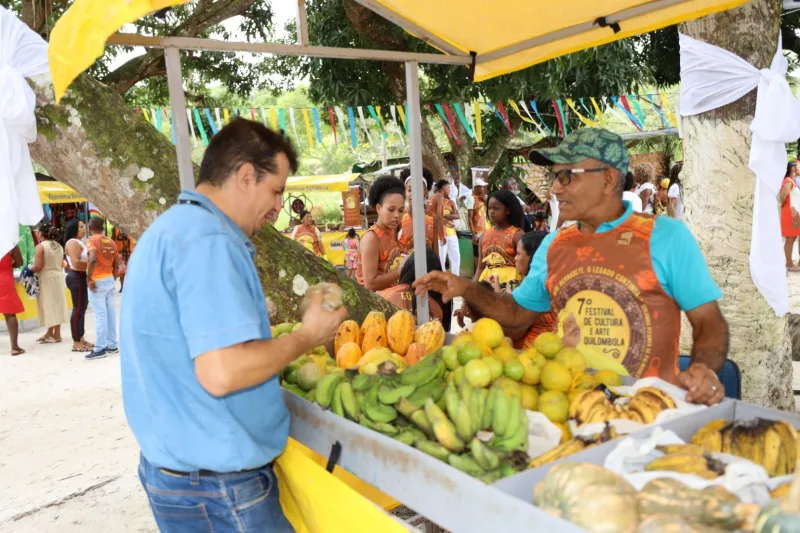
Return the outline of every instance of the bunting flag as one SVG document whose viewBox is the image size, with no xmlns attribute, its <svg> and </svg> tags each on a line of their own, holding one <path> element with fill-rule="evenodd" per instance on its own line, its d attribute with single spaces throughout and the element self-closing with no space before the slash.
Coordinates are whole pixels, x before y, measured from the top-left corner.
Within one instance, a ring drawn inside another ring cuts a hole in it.
<svg viewBox="0 0 800 533">
<path fill-rule="evenodd" d="M 196 124 L 202 141 L 205 146 L 208 146 L 209 143 L 207 135 L 198 109 L 194 107 L 193 112 Z"/>
<path fill-rule="evenodd" d="M 622 103 L 622 101 L 615 96 L 611 96 L 611 100 L 640 131 L 644 130 L 642 126 L 638 121 L 636 117 L 634 117 L 630 110 Z"/>
<path fill-rule="evenodd" d="M 444 122 L 440 116 L 431 108 L 430 104 L 425 104 L 425 108 L 433 115 L 438 119 L 441 124 L 448 139 L 453 139 L 452 134 L 451 134 L 448 126 Z"/>
<path fill-rule="evenodd" d="M 220 109 L 219 108 L 215 108 L 215 113 L 217 129 L 218 131 L 221 130 L 224 125 L 221 119 L 220 113 Z"/>
<path fill-rule="evenodd" d="M 362 106 L 358 106 L 357 109 L 360 120 L 361 126 L 366 136 L 369 145 L 372 145 L 372 141 L 368 126 L 365 117 Z"/>
<path fill-rule="evenodd" d="M 599 106 L 595 98 L 591 97 L 590 99 L 593 107 L 596 113 L 597 121 L 600 123 L 601 127 L 605 128 L 605 124 L 604 115 Z"/>
<path fill-rule="evenodd" d="M 569 106 L 583 124 L 590 127 L 597 127 L 597 122 L 590 119 L 581 114 L 576 107 L 574 101 L 570 98 L 566 98 L 567 105 Z"/>
<path fill-rule="evenodd" d="M 290 116 L 290 120 L 293 131 L 293 133 L 295 140 L 298 144 L 299 146 L 300 142 L 300 139 L 297 130 L 295 112 L 295 108 L 289 108 Z"/>
<path fill-rule="evenodd" d="M 315 106 L 312 110 L 312 117 L 314 122 L 318 144 L 322 144 L 322 136 L 320 124 L 320 120 L 318 110 Z"/>
<path fill-rule="evenodd" d="M 501 115 L 504 124 L 511 135 L 514 135 L 514 132 L 510 124 L 510 120 L 509 119 L 508 114 L 502 101 L 498 101 L 496 105 Z"/>
<path fill-rule="evenodd" d="M 349 122 L 351 137 L 351 144 L 354 149 L 358 146 L 356 130 L 354 113 L 352 107 L 347 107 Z"/>
<path fill-rule="evenodd" d="M 271 129 L 274 131 L 278 131 L 278 122 L 277 111 L 275 107 L 269 109 L 270 115 L 270 119 Z"/>
<path fill-rule="evenodd" d="M 472 107 L 475 123 L 475 129 L 476 139 L 480 145 L 482 142 L 482 119 L 480 111 L 480 107 L 479 103 L 475 100 Z"/>
<path fill-rule="evenodd" d="M 307 107 L 302 109 L 303 118 L 306 129 L 306 134 L 309 146 L 314 146 L 314 139 L 312 133 L 311 124 Z"/>
<path fill-rule="evenodd" d="M 675 116 L 669 107 L 669 100 L 664 92 L 660 92 L 659 95 L 661 104 L 661 108 L 666 114 L 670 122 L 672 123 L 673 127 L 678 128 L 678 122 Z"/>
<path fill-rule="evenodd" d="M 552 104 L 556 117 L 557 121 L 562 137 L 567 137 L 567 132 L 566 125 L 564 122 L 563 113 L 563 109 L 560 100 L 552 100 Z"/>
<path fill-rule="evenodd" d="M 387 135 L 386 134 L 387 138 L 388 136 L 389 129 L 383 119 L 383 116 L 381 111 L 382 107 L 380 106 L 375 106 L 375 110 L 378 118 L 379 123 L 381 126 L 383 130 Z"/>
<path fill-rule="evenodd" d="M 401 129 L 399 128 L 397 120 L 396 110 L 396 106 L 389 106 L 390 112 L 392 116 L 392 120 L 398 135 L 400 141 L 403 147 L 405 146 L 404 135 Z"/>
<path fill-rule="evenodd" d="M 224 124 L 227 125 L 230 121 L 230 116 L 229 111 L 227 108 L 223 108 L 223 116 Z"/>
<path fill-rule="evenodd" d="M 654 95 L 650 94 L 648 97 L 644 97 L 653 107 L 663 123 L 665 125 L 669 132 L 672 132 L 673 128 L 671 124 L 662 112 L 661 108 L 655 103 L 654 99 Z"/>
<path fill-rule="evenodd" d="M 531 107 L 536 115 L 543 125 L 549 136 L 554 136 L 552 131 L 543 119 L 539 111 L 535 100 L 531 100 L 530 103 Z"/>
<path fill-rule="evenodd" d="M 620 95 L 619 99 L 621 102 L 626 111 L 627 111 L 632 114 L 632 112 L 628 101 L 625 95 L 623 94 L 624 95 Z"/>
<path fill-rule="evenodd" d="M 375 122 L 379 129 L 383 138 L 388 138 L 388 134 L 386 132 L 382 121 L 379 116 L 376 112 L 375 107 L 371 105 L 368 105 L 367 108 L 369 114 Z"/>
<path fill-rule="evenodd" d="M 451 104 L 455 110 L 460 122 L 462 123 L 462 126 L 470 138 L 475 139 L 476 137 L 473 129 L 470 123 L 467 119 L 465 115 L 465 109 L 469 109 L 467 105 L 462 111 L 462 104 L 455 102 Z"/>
<path fill-rule="evenodd" d="M 454 127 L 450 122 L 444 112 L 442 105 L 437 103 L 435 106 L 438 115 L 445 128 L 449 130 L 452 138 L 456 141 L 457 145 L 461 145 L 460 137 Z"/>
<path fill-rule="evenodd" d="M 408 125 L 406 119 L 406 114 L 403 106 L 398 105 L 397 108 L 398 113 L 404 129 L 405 130 L 405 134 L 408 135 Z"/>
<path fill-rule="evenodd" d="M 281 130 L 285 133 L 287 132 L 286 125 L 285 111 L 283 108 L 279 108 L 278 110 L 279 126 Z"/>
<path fill-rule="evenodd" d="M 253 121 L 257 121 L 254 107 L 249 109 L 252 122 Z M 282 108 L 281 111 L 282 113 Z"/>
<path fill-rule="evenodd" d="M 209 125 L 210 128 L 212 132 L 212 136 L 216 134 L 218 130 L 215 122 L 213 119 L 209 109 L 208 108 L 204 108 L 204 113 L 208 121 Z"/>
<path fill-rule="evenodd" d="M 337 131 L 336 122 L 333 109 L 330 105 L 327 109 L 329 119 L 333 133 L 334 139 L 334 145 L 338 145 Z"/>
<path fill-rule="evenodd" d="M 260 112 L 262 122 L 265 127 L 268 127 L 268 122 L 266 109 L 261 107 Z"/>
<path fill-rule="evenodd" d="M 454 116 L 448 103 L 443 104 L 444 111 L 451 129 L 456 137 L 458 145 L 461 145 L 460 135 L 458 134 L 456 121 Z"/>
<path fill-rule="evenodd" d="M 162 131 L 162 114 L 160 109 L 156 111 L 154 108 L 153 112 L 155 119 L 156 122 L 155 126 L 158 131 Z"/>
<path fill-rule="evenodd" d="M 343 130 L 343 134 L 346 135 L 346 128 L 345 124 L 347 124 L 346 120 L 345 119 L 343 110 L 339 107 L 335 107 L 334 110 L 335 113 L 339 123 L 341 126 Z M 352 149 L 352 144 L 351 147 Z"/>
<path fill-rule="evenodd" d="M 519 118 L 525 122 L 532 123 L 530 124 L 535 124 L 535 123 L 532 118 L 527 118 L 524 116 L 522 114 L 519 107 L 515 101 L 509 99 L 508 103 L 509 105 L 515 112 L 519 117 Z"/>
<path fill-rule="evenodd" d="M 519 105 L 525 112 L 529 119 L 543 136 L 547 136 L 547 132 L 545 131 L 540 123 L 534 119 L 529 110 L 527 105 L 525 104 L 524 100 L 520 100 Z"/>
<path fill-rule="evenodd" d="M 196 148 L 198 143 L 195 130 L 193 125 L 192 112 L 188 107 L 186 110 L 186 115 L 188 120 L 189 130 L 191 132 L 193 144 L 193 147 Z"/>
<path fill-rule="evenodd" d="M 149 122 L 151 122 L 150 114 L 147 108 L 142 108 L 141 111 L 145 119 Z"/>
<path fill-rule="evenodd" d="M 637 96 L 638 95 L 631 95 L 631 99 L 635 108 L 641 125 L 644 126 L 645 124 L 645 117 Z"/>
</svg>

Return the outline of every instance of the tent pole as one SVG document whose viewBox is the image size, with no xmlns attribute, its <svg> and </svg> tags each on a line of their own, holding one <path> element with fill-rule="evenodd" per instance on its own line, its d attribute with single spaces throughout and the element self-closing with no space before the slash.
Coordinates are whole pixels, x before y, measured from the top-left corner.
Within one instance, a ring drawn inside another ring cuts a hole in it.
<svg viewBox="0 0 800 533">
<path fill-rule="evenodd" d="M 421 253 L 425 248 L 425 222 L 423 192 L 421 130 L 421 119 L 419 85 L 419 63 L 415 61 L 405 62 L 408 112 L 410 168 L 412 183 L 413 239 L 415 246 L 415 276 L 418 280 L 427 273 L 427 258 L 425 253 Z M 417 297 L 417 321 L 420 325 L 429 321 L 428 293 Z"/>
<path fill-rule="evenodd" d="M 177 47 L 168 47 L 164 49 L 165 54 L 168 85 L 173 122 L 172 126 L 175 130 L 175 134 L 180 185 L 182 189 L 194 190 L 195 184 L 194 171 L 189 140 L 188 122 L 184 120 L 186 107 L 185 98 L 182 82 L 182 73 L 180 51 Z"/>
</svg>

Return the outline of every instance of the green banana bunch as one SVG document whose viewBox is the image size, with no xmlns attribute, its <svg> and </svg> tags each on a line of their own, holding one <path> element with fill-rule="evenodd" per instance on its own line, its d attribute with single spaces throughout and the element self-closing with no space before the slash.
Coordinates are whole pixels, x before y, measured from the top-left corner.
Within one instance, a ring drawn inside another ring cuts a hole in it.
<svg viewBox="0 0 800 533">
<path fill-rule="evenodd" d="M 332 412 L 339 416 L 345 417 L 341 394 L 341 390 L 339 386 L 336 386 L 333 392 L 333 397 L 331 403 L 331 408 Z"/>
<path fill-rule="evenodd" d="M 418 439 L 414 445 L 417 449 L 439 460 L 447 462 L 448 458 L 451 454 L 449 450 L 440 444 L 425 440 Z"/>
<path fill-rule="evenodd" d="M 484 389 L 476 389 L 472 395 L 468 406 L 469 411 L 472 422 L 472 433 L 474 434 L 481 430 L 482 420 L 485 402 L 485 398 L 483 393 Z"/>
<path fill-rule="evenodd" d="M 306 393 L 305 392 L 305 397 L 309 402 L 314 403 L 316 398 L 316 388 L 312 389 Z"/>
<path fill-rule="evenodd" d="M 435 433 L 433 429 L 433 426 L 426 413 L 424 409 L 420 409 L 412 413 L 409 419 L 422 431 L 429 437 L 436 437 Z"/>
<path fill-rule="evenodd" d="M 404 384 L 411 384 L 421 386 L 435 379 L 443 376 L 446 368 L 439 352 L 424 357 L 421 361 L 400 373 L 399 378 L 400 382 Z"/>
<path fill-rule="evenodd" d="M 425 413 L 432 426 L 435 435 L 438 441 L 450 451 L 459 452 L 465 448 L 465 443 L 457 435 L 455 426 L 453 424 L 430 397 L 425 404 Z"/>
<path fill-rule="evenodd" d="M 421 408 L 428 398 L 432 398 L 435 402 L 439 402 L 443 396 L 446 389 L 445 382 L 441 379 L 437 378 L 423 385 L 417 387 L 415 391 L 407 397 L 413 404 Z"/>
<path fill-rule="evenodd" d="M 481 430 L 491 430 L 493 421 L 493 416 L 496 399 L 498 394 L 504 394 L 498 389 L 490 389 L 488 392 L 481 419 Z"/>
<path fill-rule="evenodd" d="M 388 423 L 379 422 L 375 422 L 374 425 L 375 430 L 388 436 L 393 436 L 391 437 L 397 436 L 400 432 L 400 430 L 394 426 Z"/>
<path fill-rule="evenodd" d="M 473 426 L 473 422 L 470 416 L 469 410 L 464 400 L 459 400 L 455 413 L 450 415 L 450 418 L 455 425 L 457 436 L 465 442 L 469 442 L 474 437 Z"/>
<path fill-rule="evenodd" d="M 417 440 L 417 436 L 412 432 L 407 430 L 403 430 L 393 437 L 396 440 L 405 444 L 409 446 L 413 446 Z"/>
<path fill-rule="evenodd" d="M 364 404 L 364 412 L 368 418 L 375 422 L 390 423 L 398 417 L 397 412 L 393 407 L 386 405 L 380 403 L 377 398 L 378 392 L 378 386 L 374 385 L 367 394 Z"/>
<path fill-rule="evenodd" d="M 447 385 L 444 396 L 446 407 L 446 413 L 452 418 L 453 418 L 458 408 L 460 397 L 458 390 L 453 382 L 451 382 Z"/>
<path fill-rule="evenodd" d="M 327 374 L 319 380 L 315 388 L 316 392 L 315 399 L 318 404 L 325 409 L 330 408 L 333 397 L 334 390 L 342 380 L 342 376 L 334 374 Z"/>
<path fill-rule="evenodd" d="M 410 420 L 413 413 L 421 409 L 406 398 L 402 397 L 393 405 L 395 409 L 406 418 Z"/>
<path fill-rule="evenodd" d="M 528 420 L 524 409 L 520 409 L 515 416 L 516 420 L 513 432 L 508 432 L 505 437 L 495 437 L 492 441 L 492 446 L 503 451 L 511 452 L 512 451 L 527 451 L 528 445 Z"/>
<path fill-rule="evenodd" d="M 368 375 L 364 374 L 358 374 L 353 378 L 352 382 L 352 386 L 355 392 L 367 392 L 373 383 L 372 377 Z"/>
<path fill-rule="evenodd" d="M 480 476 L 486 474 L 486 470 L 481 467 L 474 458 L 467 454 L 462 455 L 452 454 L 447 459 L 450 465 L 465 473 L 474 477 Z"/>
<path fill-rule="evenodd" d="M 508 397 L 501 391 L 497 389 L 498 394 L 495 395 L 495 400 L 493 409 L 492 424 L 492 429 L 496 436 L 501 436 L 505 435 L 508 426 L 510 407 Z"/>
<path fill-rule="evenodd" d="M 345 381 L 339 384 L 338 388 L 340 392 L 341 399 L 345 414 L 350 419 L 356 421 L 359 419 L 361 413 L 361 409 L 352 387 L 351 383 Z"/>
<path fill-rule="evenodd" d="M 473 438 L 470 442 L 469 447 L 472 455 L 480 467 L 488 471 L 497 469 L 500 465 L 500 459 L 498 455 L 477 438 Z"/>
<path fill-rule="evenodd" d="M 306 396 L 305 391 L 295 384 L 283 383 L 282 385 L 284 389 L 285 389 L 300 397 L 305 398 Z"/>
<path fill-rule="evenodd" d="M 385 405 L 393 405 L 398 402 L 400 398 L 406 398 L 416 390 L 417 386 L 415 385 L 400 385 L 395 388 L 384 384 L 378 388 L 378 400 Z"/>
<path fill-rule="evenodd" d="M 519 427 L 521 420 L 519 415 L 522 410 L 520 398 L 516 397 L 511 397 L 509 400 L 509 408 L 508 421 L 503 434 L 495 435 L 501 438 L 514 435 Z"/>
</svg>

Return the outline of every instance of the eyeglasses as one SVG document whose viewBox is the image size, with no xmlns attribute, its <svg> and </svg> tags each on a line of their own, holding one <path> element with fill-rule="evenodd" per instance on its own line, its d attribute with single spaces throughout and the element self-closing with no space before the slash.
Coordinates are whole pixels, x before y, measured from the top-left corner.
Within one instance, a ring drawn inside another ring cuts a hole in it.
<svg viewBox="0 0 800 533">
<path fill-rule="evenodd" d="M 585 169 L 581 168 L 567 169 L 563 169 L 557 172 L 547 171 L 545 174 L 548 184 L 552 184 L 557 180 L 561 186 L 568 186 L 571 182 L 574 174 L 580 174 L 594 172 L 602 172 L 608 169 L 610 167 L 603 167 L 601 168 L 597 168 Z"/>
</svg>

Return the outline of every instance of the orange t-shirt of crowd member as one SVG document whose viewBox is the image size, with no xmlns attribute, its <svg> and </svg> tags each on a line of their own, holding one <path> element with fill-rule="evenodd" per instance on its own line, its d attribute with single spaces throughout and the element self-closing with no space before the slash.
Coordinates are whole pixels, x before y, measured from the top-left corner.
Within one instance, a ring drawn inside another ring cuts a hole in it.
<svg viewBox="0 0 800 533">
<path fill-rule="evenodd" d="M 98 234 L 99 235 L 92 235 L 87 241 L 87 246 L 88 250 L 96 250 L 97 260 L 91 278 L 94 281 L 105 279 L 113 276 L 113 271 L 114 259 L 117 253 L 117 247 L 115 242 L 107 236 Z"/>
</svg>

